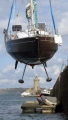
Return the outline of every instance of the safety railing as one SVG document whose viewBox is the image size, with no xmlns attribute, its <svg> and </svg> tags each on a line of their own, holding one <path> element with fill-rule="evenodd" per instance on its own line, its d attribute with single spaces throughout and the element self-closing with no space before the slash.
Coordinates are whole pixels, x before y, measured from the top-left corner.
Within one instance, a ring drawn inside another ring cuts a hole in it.
<svg viewBox="0 0 68 120">
<path fill-rule="evenodd" d="M 54 29 L 50 26 L 45 25 L 45 23 L 38 23 L 38 28 L 36 28 L 36 24 L 32 25 L 28 25 L 27 27 L 28 31 L 28 35 L 32 34 L 35 35 L 39 35 L 37 34 L 42 35 L 54 35 Z M 58 30 L 56 30 L 57 35 L 58 34 Z"/>
</svg>

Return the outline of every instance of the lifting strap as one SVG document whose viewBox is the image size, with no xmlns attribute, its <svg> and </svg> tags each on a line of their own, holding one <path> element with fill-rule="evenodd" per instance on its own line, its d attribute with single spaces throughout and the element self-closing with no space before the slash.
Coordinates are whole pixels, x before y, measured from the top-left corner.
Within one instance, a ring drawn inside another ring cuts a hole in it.
<svg viewBox="0 0 68 120">
<path fill-rule="evenodd" d="M 55 34 L 57 34 L 55 21 L 54 18 L 52 7 L 51 0 L 49 0 L 50 4 L 50 7 L 51 15 L 53 23 Z"/>
</svg>

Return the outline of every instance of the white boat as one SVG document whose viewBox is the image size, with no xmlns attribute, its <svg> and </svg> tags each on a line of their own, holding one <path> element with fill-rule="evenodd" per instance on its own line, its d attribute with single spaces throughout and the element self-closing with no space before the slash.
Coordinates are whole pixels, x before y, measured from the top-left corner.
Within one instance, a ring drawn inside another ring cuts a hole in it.
<svg viewBox="0 0 68 120">
<path fill-rule="evenodd" d="M 18 81 L 19 83 L 24 83 L 23 78 L 24 77 L 25 69 L 26 69 L 26 65 L 30 65 L 33 69 L 35 65 L 43 64 L 47 77 L 46 81 L 49 82 L 53 79 L 49 78 L 48 73 L 47 74 L 46 67 L 47 66 L 46 63 L 49 59 L 51 59 L 57 51 L 58 49 L 58 46 L 61 46 L 62 45 L 62 38 L 61 35 L 59 35 L 57 28 L 56 29 L 55 20 L 54 20 L 53 10 L 52 10 L 52 4 L 51 4 L 51 0 L 49 0 L 51 15 L 54 29 L 50 29 L 50 27 L 47 26 L 48 25 L 40 21 L 40 18 L 38 16 L 37 4 L 41 2 L 38 2 L 38 0 L 27 0 L 27 5 L 25 6 L 25 16 L 27 16 L 24 18 L 24 15 L 22 16 L 22 14 L 21 13 L 22 12 L 22 9 L 21 12 L 19 11 L 21 7 L 23 10 L 24 6 L 21 2 L 21 5 L 20 5 L 20 2 L 22 0 L 18 1 L 18 0 L 13 0 L 13 2 L 11 7 L 10 15 L 9 15 L 8 25 L 7 25 L 7 29 L 4 29 L 3 33 L 4 33 L 4 38 L 5 38 L 5 46 L 6 46 L 7 53 L 10 55 L 15 59 L 15 70 L 17 68 L 18 62 L 24 63 L 25 64 L 25 67 L 23 73 L 22 79 L 21 79 Z M 28 24 L 26 23 L 26 21 L 20 24 L 20 20 L 19 23 L 16 23 L 16 21 L 20 19 L 20 17 L 23 18 L 26 20 L 27 19 Z M 22 26 L 22 24 L 26 24 L 25 30 Z M 41 8 L 41 3 L 39 7 L 40 12 L 41 12 L 42 8 Z M 19 5 L 19 10 L 17 5 Z M 17 8 L 17 12 L 16 12 L 16 8 Z M 39 14 L 41 16 L 41 13 Z M 23 5 L 22 7 L 20 6 Z M 18 4 L 17 2 L 19 2 Z M 47 16 L 46 16 L 47 19 Z"/>
<path fill-rule="evenodd" d="M 16 6 L 15 8 L 16 4 L 16 2 L 18 2 L 19 1 L 13 0 L 13 2 L 11 8 L 10 15 L 8 23 L 7 29 L 3 31 L 5 38 L 5 43 L 7 52 L 15 59 L 17 63 L 19 62 L 27 64 L 33 67 L 33 66 L 45 63 L 45 67 L 46 66 L 46 62 L 53 57 L 57 50 L 58 50 L 58 46 L 61 46 L 62 44 L 62 39 L 60 35 L 58 33 L 56 27 L 54 18 L 52 8 L 51 1 L 49 0 L 50 4 L 51 13 L 54 29 L 50 30 L 50 27 L 49 30 L 47 26 L 44 21 L 44 23 L 39 23 L 37 7 L 37 2 L 39 1 L 33 0 L 27 0 L 28 2 L 28 4 L 27 4 L 25 9 L 26 13 L 25 12 L 28 23 L 28 25 L 25 23 L 27 25 L 27 29 L 22 29 L 22 23 L 20 26 L 20 23 L 18 24 L 17 25 L 15 21 L 13 25 L 12 23 L 12 28 L 13 29 L 9 30 L 10 26 L 9 28 L 11 22 L 9 21 L 14 21 L 14 16 L 13 18 L 12 16 L 13 14 L 16 18 L 15 20 L 18 19 L 19 14 L 15 14 L 16 8 L 15 10 Z M 40 7 L 40 12 L 42 8 L 41 9 L 41 4 Z"/>
<path fill-rule="evenodd" d="M 46 89 L 45 88 L 42 92 L 41 90 L 41 94 L 45 96 L 49 96 L 50 95 L 50 91 Z"/>
<path fill-rule="evenodd" d="M 23 92 L 22 94 L 21 92 L 21 97 L 24 97 L 32 95 L 29 93 L 31 92 Z"/>
</svg>

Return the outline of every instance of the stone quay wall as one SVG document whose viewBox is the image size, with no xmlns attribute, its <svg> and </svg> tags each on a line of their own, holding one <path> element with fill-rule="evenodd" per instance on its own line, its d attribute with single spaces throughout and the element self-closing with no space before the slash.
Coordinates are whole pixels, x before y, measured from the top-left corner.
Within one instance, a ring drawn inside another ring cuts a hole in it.
<svg viewBox="0 0 68 120">
<path fill-rule="evenodd" d="M 63 71 L 62 74 L 61 72 L 54 86 L 52 91 L 51 92 L 51 96 L 57 97 L 57 98 L 60 102 L 62 106 L 63 112 L 67 114 L 68 116 L 68 66 L 66 66 Z"/>
</svg>

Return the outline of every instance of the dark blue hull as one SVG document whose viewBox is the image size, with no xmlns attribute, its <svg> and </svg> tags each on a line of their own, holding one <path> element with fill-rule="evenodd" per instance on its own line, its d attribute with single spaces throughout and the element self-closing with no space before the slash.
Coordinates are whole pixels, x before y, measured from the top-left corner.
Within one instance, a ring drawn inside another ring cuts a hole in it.
<svg viewBox="0 0 68 120">
<path fill-rule="evenodd" d="M 53 42 L 53 38 L 51 41 L 50 39 L 52 38 L 50 38 L 46 40 L 45 37 L 38 38 L 34 37 L 28 37 L 30 38 L 25 38 L 12 40 L 8 41 L 5 42 L 6 48 L 8 53 L 16 60 L 26 64 L 32 65 L 43 64 L 41 63 L 45 62 L 53 57 L 53 56 L 58 49 L 58 45 Z"/>
</svg>

